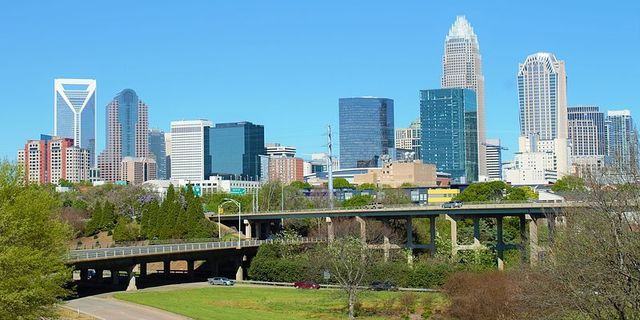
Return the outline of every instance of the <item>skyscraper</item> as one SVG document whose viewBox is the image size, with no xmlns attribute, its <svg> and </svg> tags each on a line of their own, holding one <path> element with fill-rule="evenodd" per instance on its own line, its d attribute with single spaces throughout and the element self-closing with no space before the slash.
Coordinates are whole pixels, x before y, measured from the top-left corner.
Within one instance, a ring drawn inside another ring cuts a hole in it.
<svg viewBox="0 0 640 320">
<path fill-rule="evenodd" d="M 88 79 L 54 79 L 54 136 L 73 139 L 74 146 L 89 150 L 91 161 L 91 165 L 95 167 L 96 153 L 95 145 L 96 133 L 96 80 Z"/>
<path fill-rule="evenodd" d="M 386 98 L 366 97 L 356 97 L 352 98 L 339 98 L 339 130 L 340 152 L 340 168 L 377 167 L 381 166 L 383 156 L 388 156 L 390 160 L 395 159 L 394 144 L 394 100 Z"/>
<path fill-rule="evenodd" d="M 566 139 L 568 135 L 567 126 L 567 107 L 565 61 L 557 60 L 553 54 L 540 52 L 527 57 L 524 63 L 519 65 L 518 80 L 518 90 L 520 113 L 520 135 L 525 137 L 535 134 L 542 140 L 552 140 L 557 138 Z"/>
<path fill-rule="evenodd" d="M 420 108 L 422 131 L 422 155 L 424 163 L 435 164 L 438 170 L 449 173 L 456 182 L 467 183 L 478 181 L 478 152 L 476 104 L 476 93 L 470 89 L 436 89 L 434 90 L 420 90 Z"/>
<path fill-rule="evenodd" d="M 395 145 L 397 156 L 399 160 L 421 160 L 421 126 L 420 119 L 418 118 L 410 124 L 409 128 L 397 128 L 395 131 Z M 408 152 L 412 153 L 412 159 L 406 159 L 407 157 L 401 154 L 403 152 Z"/>
<path fill-rule="evenodd" d="M 63 138 L 46 135 L 41 135 L 40 140 L 28 140 L 23 149 L 18 151 L 18 161 L 23 167 L 23 173 L 26 182 L 31 183 L 44 184 L 48 183 L 55 184 L 59 184 L 60 180 L 65 180 L 71 182 L 79 182 L 89 180 L 90 156 L 90 152 L 86 149 L 80 148 L 74 145 L 73 139 L 69 138 Z"/>
<path fill-rule="evenodd" d="M 101 177 L 104 181 L 113 182 L 121 179 L 121 162 L 124 157 L 130 157 L 143 158 L 149 156 L 148 132 L 148 107 L 143 101 L 139 99 L 135 91 L 130 89 L 125 89 L 117 95 L 114 98 L 106 107 L 106 148 L 100 155 L 98 161 Z"/>
<path fill-rule="evenodd" d="M 441 83 L 442 88 L 457 88 L 472 89 L 476 95 L 477 110 L 478 154 L 478 174 L 483 177 L 487 175 L 486 162 L 486 153 L 484 144 L 486 139 L 485 122 L 484 87 L 484 77 L 482 71 L 482 64 L 478 39 L 472 27 L 464 16 L 458 16 L 450 29 L 445 41 L 443 60 L 443 71 Z"/>
<path fill-rule="evenodd" d="M 164 180 L 170 178 L 167 174 L 167 161 L 166 157 L 165 134 L 163 130 L 157 129 L 150 129 L 149 134 L 149 150 L 155 161 L 157 168 L 156 174 L 158 179 Z"/>
<path fill-rule="evenodd" d="M 571 156 L 604 156 L 606 149 L 606 137 L 604 121 L 604 115 L 597 106 L 576 106 L 572 107 L 568 107 L 568 136 L 572 146 L 571 151 Z"/>
<path fill-rule="evenodd" d="M 485 144 L 486 150 L 487 179 L 491 180 L 502 180 L 502 148 L 500 139 L 487 139 Z"/>
<path fill-rule="evenodd" d="M 189 120 L 185 121 L 171 121 L 171 179 L 179 179 L 199 181 L 206 178 L 211 170 L 210 133 L 211 122 L 207 120 Z"/>
<path fill-rule="evenodd" d="M 607 112 L 606 126 L 607 154 L 610 162 L 617 165 L 628 167 L 638 161 L 638 142 L 631 114 L 629 110 L 615 110 Z"/>
<path fill-rule="evenodd" d="M 211 175 L 219 175 L 225 177 L 232 177 L 236 179 L 251 180 L 259 180 L 261 167 L 260 162 L 260 155 L 265 155 L 264 130 L 264 126 L 254 124 L 250 122 L 237 122 L 235 123 L 219 123 L 210 129 L 211 145 Z"/>
</svg>

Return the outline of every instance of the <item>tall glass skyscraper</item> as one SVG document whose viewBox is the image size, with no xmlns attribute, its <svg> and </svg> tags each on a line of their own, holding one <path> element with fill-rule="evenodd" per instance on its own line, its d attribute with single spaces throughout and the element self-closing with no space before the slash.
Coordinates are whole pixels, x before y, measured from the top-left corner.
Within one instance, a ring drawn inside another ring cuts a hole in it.
<svg viewBox="0 0 640 320">
<path fill-rule="evenodd" d="M 339 98 L 339 116 L 340 168 L 343 169 L 365 167 L 380 167 L 383 155 L 389 156 L 391 160 L 395 158 L 394 145 L 394 100 L 386 98 L 366 97 L 356 97 L 352 98 Z"/>
<path fill-rule="evenodd" d="M 450 173 L 455 182 L 466 183 L 478 181 L 478 156 L 477 105 L 475 92 L 470 89 L 437 89 L 433 90 L 420 90 L 420 110 L 422 130 L 422 154 L 423 162 L 435 164 L 439 171 Z"/>
<path fill-rule="evenodd" d="M 210 136 L 211 168 L 210 175 L 218 175 L 231 178 L 249 180 L 259 180 L 261 170 L 260 155 L 265 155 L 264 126 L 254 124 L 250 122 L 238 122 L 234 123 L 220 123 L 210 128 Z"/>
<path fill-rule="evenodd" d="M 156 162 L 157 168 L 157 178 L 162 180 L 170 178 L 167 174 L 167 160 L 166 155 L 165 134 L 163 130 L 157 129 L 150 129 L 149 134 L 149 150 L 151 154 L 154 158 Z"/>
<path fill-rule="evenodd" d="M 102 179 L 110 182 L 121 179 L 120 168 L 121 161 L 125 157 L 132 157 L 143 158 L 149 156 L 148 129 L 148 107 L 143 101 L 139 99 L 135 91 L 130 89 L 125 89 L 117 95 L 114 98 L 106 107 L 106 148 L 100 155 L 98 161 L 98 165 Z"/>
<path fill-rule="evenodd" d="M 632 164 L 636 165 L 638 161 L 638 141 L 630 110 L 614 110 L 607 112 L 606 126 L 607 154 L 609 161 L 615 164 L 629 168 Z"/>
<path fill-rule="evenodd" d="M 478 39 L 472 27 L 464 16 L 458 16 L 451 27 L 445 41 L 443 60 L 443 72 L 441 82 L 442 88 L 458 88 L 471 89 L 476 93 L 477 109 L 478 149 L 478 165 L 479 175 L 487 177 L 485 139 L 486 139 L 485 126 L 484 83 L 484 77 L 482 71 L 482 62 L 479 47 Z"/>
<path fill-rule="evenodd" d="M 568 108 L 568 135 L 571 142 L 571 156 L 604 156 L 606 151 L 605 128 L 604 113 L 599 111 L 599 107 L 595 106 L 574 106 Z"/>
<path fill-rule="evenodd" d="M 89 150 L 91 159 L 91 165 L 95 167 L 96 151 L 95 145 L 96 133 L 96 80 L 90 79 L 54 79 L 54 136 L 65 138 L 70 138 L 74 140 L 74 146 Z"/>
</svg>

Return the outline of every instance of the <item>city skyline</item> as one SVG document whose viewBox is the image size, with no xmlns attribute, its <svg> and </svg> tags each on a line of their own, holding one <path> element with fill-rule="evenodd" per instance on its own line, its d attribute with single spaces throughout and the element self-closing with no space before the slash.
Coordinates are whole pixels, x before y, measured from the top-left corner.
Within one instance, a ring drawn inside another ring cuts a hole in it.
<svg viewBox="0 0 640 320">
<path fill-rule="evenodd" d="M 15 149 L 35 133 L 52 133 L 50 83 L 55 78 L 67 77 L 95 79 L 99 81 L 97 154 L 104 149 L 102 109 L 107 99 L 128 86 L 137 90 L 154 108 L 150 114 L 150 126 L 168 130 L 171 119 L 209 118 L 214 122 L 249 121 L 266 125 L 266 142 L 277 141 L 298 147 L 300 155 L 307 158 L 312 152 L 324 151 L 326 123 L 337 127 L 338 112 L 327 112 L 302 123 L 293 122 L 301 107 L 290 101 L 303 100 L 307 109 L 332 110 L 338 97 L 366 95 L 384 96 L 394 99 L 396 106 L 395 127 L 405 127 L 417 116 L 418 104 L 416 93 L 419 89 L 438 87 L 441 75 L 442 42 L 456 15 L 466 15 L 483 42 L 483 70 L 486 86 L 487 136 L 501 139 L 510 150 L 505 156 L 517 149 L 517 99 L 515 95 L 515 71 L 518 63 L 531 53 L 541 51 L 553 52 L 567 62 L 567 73 L 570 79 L 568 91 L 569 105 L 596 104 L 604 110 L 628 109 L 637 114 L 639 97 L 628 85 L 638 73 L 638 67 L 627 63 L 615 66 L 619 61 L 610 61 L 607 68 L 589 68 L 590 64 L 615 44 L 623 55 L 634 50 L 620 39 L 636 38 L 640 33 L 640 24 L 616 15 L 615 23 L 605 23 L 608 15 L 587 6 L 574 11 L 562 6 L 558 10 L 573 19 L 602 19 L 601 25 L 613 26 L 602 30 L 586 25 L 564 28 L 556 33 L 550 33 L 547 25 L 531 26 L 519 24 L 507 14 L 500 26 L 490 20 L 491 4 L 476 5 L 471 3 L 441 8 L 442 16 L 427 22 L 362 29 L 351 24 L 343 16 L 360 9 L 377 15 L 388 8 L 394 21 L 404 20 L 423 6 L 415 3 L 400 7 L 344 5 L 344 12 L 335 16 L 336 21 L 345 26 L 345 37 L 339 36 L 335 45 L 325 37 L 333 31 L 316 28 L 327 24 L 312 17 L 308 7 L 291 6 L 310 21 L 301 24 L 302 30 L 309 31 L 331 50 L 357 34 L 365 38 L 345 47 L 352 49 L 363 45 L 375 35 L 391 42 L 391 47 L 368 57 L 346 53 L 312 62 L 309 49 L 315 46 L 278 26 L 301 21 L 285 10 L 268 19 L 286 19 L 275 28 L 283 34 L 285 47 L 302 45 L 304 49 L 272 61 L 274 65 L 282 67 L 285 76 L 292 79 L 309 79 L 292 70 L 291 66 L 305 66 L 318 82 L 303 81 L 294 86 L 265 67 L 256 68 L 255 72 L 242 68 L 231 74 L 224 68 L 212 73 L 212 81 L 202 84 L 202 74 L 185 65 L 184 59 L 172 59 L 173 66 L 161 62 L 162 53 L 154 52 L 157 57 L 150 56 L 97 54 L 90 58 L 65 51 L 46 58 L 36 50 L 23 55 L 33 58 L 34 77 L 21 76 L 13 65 L 24 66 L 24 58 L 8 51 L 6 60 L 15 60 L 5 68 L 16 88 L 4 94 L 14 107 L 7 114 L 20 122 L 28 117 L 26 110 L 42 112 L 42 119 L 33 119 L 27 126 L 13 127 L 9 124 L 1 130 L 11 138 L 0 150 L 0 154 L 13 160 Z M 199 44 L 188 39 L 184 40 L 188 53 L 201 62 L 203 52 L 210 53 L 214 40 L 236 45 L 225 51 L 221 60 L 234 66 L 254 55 L 242 54 L 235 59 L 229 54 L 241 52 L 246 45 L 230 40 L 235 35 L 251 40 L 248 30 L 219 29 L 210 42 Z M 238 13 L 234 7 L 200 4 L 203 10 L 177 32 L 188 32 L 196 25 L 221 26 L 207 18 L 208 14 L 229 12 Z M 364 80 L 371 77 L 371 63 L 376 63 L 396 81 Z M 149 36 L 153 48 L 159 47 L 156 31 L 133 28 L 134 37 Z M 595 89 L 608 86 L 608 82 L 615 82 L 626 95 L 613 97 Z M 92 49 L 114 36 L 119 29 L 115 28 L 94 39 L 88 39 Z M 44 19 L 25 30 L 20 41 L 30 40 L 48 19 Z M 248 96 L 260 96 L 266 108 L 257 107 L 254 99 L 238 95 L 239 85 L 254 92 Z M 167 75 L 177 71 L 181 83 L 177 88 L 193 88 L 193 94 L 170 90 L 179 82 Z M 319 97 L 310 102 L 308 88 L 325 84 Z M 513 44 L 503 44 L 496 41 L 517 32 L 519 39 Z M 267 74 L 274 77 L 271 84 L 262 89 L 256 82 Z M 148 76 L 142 77 L 131 72 L 122 73 L 123 68 L 149 70 Z M 40 17 L 56 8 L 34 8 L 33 17 Z M 219 65 L 209 58 L 202 67 L 205 71 Z M 260 4 L 247 8 L 247 15 L 258 15 Z M 255 46 L 270 53 L 273 48 L 258 40 Z M 20 12 L 28 8 L 16 4 L 6 12 Z M 186 12 L 177 8 L 175 21 L 182 21 Z M 516 6 L 501 4 L 505 12 L 514 11 Z M 504 25 L 518 29 L 506 35 Z M 335 77 L 344 79 L 332 86 L 329 80 Z M 29 99 L 25 99 L 23 88 L 29 88 Z M 18 40 L 9 35 L 6 45 Z M 51 67 L 43 65 L 44 61 L 55 61 Z M 420 44 L 415 44 L 415 35 L 421 36 Z M 23 24 L 8 16 L 6 21 Z M 107 13 L 113 10 L 111 6 L 102 8 Z M 236 75 L 243 75 L 244 82 L 239 82 Z M 258 61 L 248 63 L 254 69 Z M 278 10 L 278 4 L 267 10 Z M 345 78 L 339 75 L 356 73 Z M 218 79 L 226 78 L 217 86 Z M 403 31 L 410 34 L 400 36 Z"/>
</svg>

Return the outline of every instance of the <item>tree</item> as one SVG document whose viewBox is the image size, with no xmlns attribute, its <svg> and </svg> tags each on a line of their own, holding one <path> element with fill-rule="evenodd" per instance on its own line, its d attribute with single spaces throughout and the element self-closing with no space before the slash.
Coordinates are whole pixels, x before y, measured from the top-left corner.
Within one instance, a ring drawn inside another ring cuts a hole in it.
<svg viewBox="0 0 640 320">
<path fill-rule="evenodd" d="M 575 176 L 568 175 L 559 179 L 552 185 L 551 190 L 555 192 L 581 192 L 585 191 L 585 182 L 582 178 Z"/>
<path fill-rule="evenodd" d="M 135 241 L 139 239 L 140 235 L 140 225 L 135 221 L 129 218 L 124 216 L 120 216 L 114 228 L 113 233 L 113 241 Z"/>
<path fill-rule="evenodd" d="M 350 198 L 344 201 L 343 200 L 342 206 L 346 208 L 356 208 L 365 206 L 373 202 L 373 197 L 369 195 L 355 195 Z"/>
<path fill-rule="evenodd" d="M 355 319 L 355 308 L 357 301 L 357 296 L 361 286 L 368 272 L 372 259 L 371 251 L 360 239 L 353 237 L 345 237 L 334 240 L 327 245 L 325 252 L 322 256 L 332 276 L 337 282 L 341 289 L 347 293 L 348 314 L 350 319 Z"/>
<path fill-rule="evenodd" d="M 371 183 L 364 183 L 357 186 L 356 189 L 360 191 L 365 190 L 377 190 L 377 188 L 375 184 Z"/>
<path fill-rule="evenodd" d="M 312 187 L 308 182 L 298 181 L 294 181 L 289 184 L 290 187 L 298 189 L 311 189 Z"/>
<path fill-rule="evenodd" d="M 69 294 L 70 290 L 64 285 L 71 280 L 71 270 L 65 263 L 71 229 L 60 220 L 60 202 L 55 193 L 34 185 L 22 186 L 18 168 L 4 161 L 0 167 L 0 319 L 35 319 L 55 317 L 55 304 L 59 303 L 61 298 Z"/>
<path fill-rule="evenodd" d="M 507 186 L 503 181 L 493 181 L 491 182 L 486 182 L 474 183 L 470 185 L 466 188 L 458 195 L 455 198 L 456 201 L 472 202 L 498 201 L 502 199 Z"/>
<path fill-rule="evenodd" d="M 340 178 L 333 178 L 333 185 L 334 189 L 339 189 L 352 188 L 352 185 L 344 178 L 338 177 Z"/>
</svg>

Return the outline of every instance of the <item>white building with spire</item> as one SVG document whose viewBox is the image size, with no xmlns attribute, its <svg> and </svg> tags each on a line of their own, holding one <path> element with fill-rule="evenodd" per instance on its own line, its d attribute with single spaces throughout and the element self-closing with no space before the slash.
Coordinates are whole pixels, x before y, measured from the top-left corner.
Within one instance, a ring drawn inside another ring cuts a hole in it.
<svg viewBox="0 0 640 320">
<path fill-rule="evenodd" d="M 73 139 L 74 146 L 89 150 L 90 153 L 91 165 L 95 165 L 96 153 L 96 80 L 92 79 L 54 79 L 54 136 Z"/>
<path fill-rule="evenodd" d="M 456 88 L 471 89 L 475 91 L 477 104 L 478 159 L 478 168 L 479 180 L 482 181 L 486 179 L 487 175 L 485 139 L 486 141 L 485 116 L 484 89 L 484 77 L 482 71 L 481 58 L 479 47 L 478 38 L 470 24 L 464 16 L 458 16 L 449 30 L 445 40 L 443 60 L 443 72 L 441 82 L 442 88 Z"/>
</svg>

